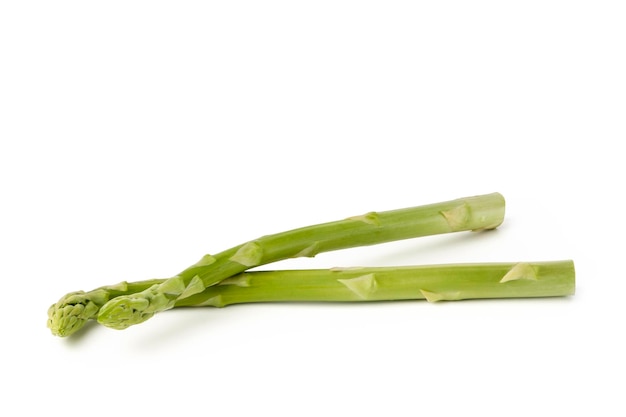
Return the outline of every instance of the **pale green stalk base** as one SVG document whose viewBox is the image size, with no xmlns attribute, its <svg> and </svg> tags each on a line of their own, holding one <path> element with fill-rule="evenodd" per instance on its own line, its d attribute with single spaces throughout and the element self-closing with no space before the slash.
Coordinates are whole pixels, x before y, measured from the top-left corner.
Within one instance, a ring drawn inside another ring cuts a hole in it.
<svg viewBox="0 0 626 417">
<path fill-rule="evenodd" d="M 505 205 L 503 197 L 496 193 L 423 206 L 384 212 L 372 212 L 342 220 L 265 236 L 222 252 L 214 257 L 207 255 L 196 264 L 164 282 L 137 293 L 112 299 L 101 308 L 98 314 L 98 321 L 105 326 L 122 329 L 145 321 L 157 313 L 174 307 L 178 301 L 203 292 L 212 285 L 254 267 L 289 258 L 314 256 L 318 253 L 418 237 L 468 230 L 492 229 L 500 225 L 504 217 Z"/>
</svg>

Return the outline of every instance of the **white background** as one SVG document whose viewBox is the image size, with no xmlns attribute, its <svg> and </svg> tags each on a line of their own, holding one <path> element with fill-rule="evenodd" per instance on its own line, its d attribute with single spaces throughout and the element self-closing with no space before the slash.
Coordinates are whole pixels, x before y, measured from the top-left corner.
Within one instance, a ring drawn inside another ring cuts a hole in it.
<svg viewBox="0 0 626 417">
<path fill-rule="evenodd" d="M 618 146 L 626 137 L 626 8 L 621 1 L 292 1 L 7 1 L 0 3 L 0 249 L 2 356 L 2 415 L 112 415 L 460 415 L 624 415 L 626 280 L 624 269 L 624 151 Z M 410 302 L 345 305 L 311 304 L 248 305 L 167 312 L 124 332 L 92 326 L 69 340 L 51 336 L 45 325 L 47 308 L 65 293 L 118 282 L 172 276 L 206 253 L 215 253 L 261 235 L 378 210 L 408 207 L 497 191 L 507 198 L 506 222 L 494 233 L 439 236 L 331 253 L 274 265 L 283 268 L 573 259 L 577 269 L 577 295 L 564 299 L 468 301 L 434 304 Z"/>
</svg>

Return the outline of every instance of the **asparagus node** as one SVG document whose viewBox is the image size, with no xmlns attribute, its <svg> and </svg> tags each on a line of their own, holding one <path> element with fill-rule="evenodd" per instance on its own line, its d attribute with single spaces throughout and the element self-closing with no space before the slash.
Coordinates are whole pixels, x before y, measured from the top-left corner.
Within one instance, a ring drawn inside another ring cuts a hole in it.
<svg viewBox="0 0 626 417">
<path fill-rule="evenodd" d="M 575 268 L 572 260 L 558 261 L 460 264 L 389 267 L 335 268 L 328 270 L 294 270 L 245 272 L 226 280 L 199 293 L 177 302 L 175 307 L 196 306 L 222 307 L 233 304 L 243 303 L 297 301 L 332 302 L 352 302 L 406 300 L 417 300 L 424 299 L 431 302 L 471 299 L 548 297 L 572 296 L 575 291 Z"/>
<path fill-rule="evenodd" d="M 111 328 L 122 329 L 145 321 L 157 313 L 174 307 L 178 301 L 200 293 L 219 282 L 254 267 L 289 258 L 305 256 L 312 257 L 319 253 L 330 251 L 431 235 L 471 230 L 494 229 L 503 222 L 505 207 L 504 198 L 498 193 L 493 193 L 411 208 L 382 212 L 372 212 L 338 221 L 311 226 L 261 237 L 212 256 L 208 255 L 176 276 L 135 294 L 117 297 L 107 302 L 100 310 L 97 318 L 100 323 Z"/>
</svg>

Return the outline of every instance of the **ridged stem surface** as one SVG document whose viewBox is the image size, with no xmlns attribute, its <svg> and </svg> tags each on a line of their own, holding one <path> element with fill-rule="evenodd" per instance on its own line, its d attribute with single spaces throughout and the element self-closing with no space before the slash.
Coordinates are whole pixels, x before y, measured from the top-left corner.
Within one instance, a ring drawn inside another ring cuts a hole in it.
<svg viewBox="0 0 626 417">
<path fill-rule="evenodd" d="M 573 295 L 575 291 L 575 270 L 572 260 L 563 261 L 437 265 L 390 267 L 335 268 L 328 270 L 297 270 L 245 272 L 222 282 L 184 300 L 177 301 L 176 306 L 208 306 L 221 307 L 232 304 L 243 303 L 293 301 L 329 301 L 334 302 L 424 299 L 429 301 L 500 298 L 551 297 Z"/>
</svg>

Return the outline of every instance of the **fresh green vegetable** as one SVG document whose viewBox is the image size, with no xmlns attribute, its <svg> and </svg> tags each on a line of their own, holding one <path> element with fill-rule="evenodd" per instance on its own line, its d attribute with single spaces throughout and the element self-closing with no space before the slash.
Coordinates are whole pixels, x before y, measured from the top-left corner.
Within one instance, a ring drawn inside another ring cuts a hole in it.
<svg viewBox="0 0 626 417">
<path fill-rule="evenodd" d="M 344 302 L 359 301 L 376 301 L 425 299 L 430 302 L 482 298 L 507 298 L 568 296 L 575 293 L 575 271 L 573 261 L 469 264 L 389 267 L 334 268 L 329 270 L 294 270 L 245 272 L 229 278 L 198 293 L 175 302 L 175 307 L 204 306 L 223 307 L 231 304 L 244 303 L 296 301 Z M 121 283 L 116 286 L 104 287 L 91 292 L 73 295 L 93 300 L 86 303 L 103 303 L 100 298 L 107 299 L 165 282 L 165 280 L 151 280 L 134 283 Z M 59 320 L 64 325 L 52 331 L 66 337 L 72 325 Z M 67 316 L 69 321 L 79 320 L 71 312 Z"/>
<path fill-rule="evenodd" d="M 145 321 L 158 312 L 173 308 L 177 302 L 198 294 L 221 281 L 251 268 L 288 258 L 314 256 L 318 253 L 423 236 L 470 230 L 489 229 L 497 227 L 503 221 L 505 204 L 502 196 L 497 193 L 465 198 L 430 205 L 385 212 L 372 212 L 338 221 L 306 227 L 272 235 L 264 236 L 227 250 L 213 257 L 208 255 L 176 276 L 139 292 L 110 299 L 99 310 L 97 318 L 100 323 L 113 328 L 122 329 Z M 62 303 L 53 309 L 50 327 L 60 333 L 68 333 L 58 323 L 56 309 L 71 310 Z M 97 310 L 92 307 L 81 311 L 80 320 L 93 313 Z M 64 320 L 71 321 L 72 311 L 61 315 Z"/>
</svg>

